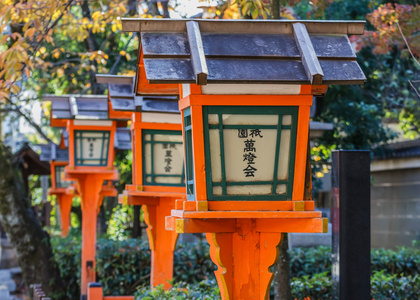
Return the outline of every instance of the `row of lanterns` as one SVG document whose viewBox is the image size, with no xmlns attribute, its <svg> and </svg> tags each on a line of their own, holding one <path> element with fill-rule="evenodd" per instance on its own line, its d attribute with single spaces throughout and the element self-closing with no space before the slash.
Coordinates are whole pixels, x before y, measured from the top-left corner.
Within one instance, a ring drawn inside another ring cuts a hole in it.
<svg viewBox="0 0 420 300">
<path fill-rule="evenodd" d="M 179 233 L 206 233 L 212 259 L 218 268 L 215 273 L 223 299 L 267 299 L 272 275 L 269 270 L 278 257 L 277 248 L 286 232 L 325 232 L 327 221 L 314 208 L 314 201 L 304 198 L 310 111 L 314 95 L 324 94 L 328 84 L 360 84 L 365 80 L 346 34 L 363 34 L 364 22 L 215 21 L 125 19 L 122 29 L 141 33 L 137 77 L 98 75 L 97 82 L 108 84 L 108 99 L 83 96 L 51 97 L 52 105 L 51 125 L 65 128 L 68 135 L 68 165 L 64 167 L 64 174 L 69 183 L 53 175 L 54 190 L 73 188 L 82 198 L 82 299 L 89 295 L 88 283 L 95 281 L 96 216 L 101 203 L 101 191 L 105 183 L 119 178 L 113 165 L 118 127 L 126 127 L 131 120 L 131 142 L 133 153 L 133 181 L 119 197 L 120 203 L 143 206 L 152 256 L 151 286 L 162 284 L 167 288 L 173 272 L 173 253 Z M 63 164 L 53 164 L 56 174 L 63 171 Z M 64 231 L 68 224 L 62 221 Z"/>
</svg>

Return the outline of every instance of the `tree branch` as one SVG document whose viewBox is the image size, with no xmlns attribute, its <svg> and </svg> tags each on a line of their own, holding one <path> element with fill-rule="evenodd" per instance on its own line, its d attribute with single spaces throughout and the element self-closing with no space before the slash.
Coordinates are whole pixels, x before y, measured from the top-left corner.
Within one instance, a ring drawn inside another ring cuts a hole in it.
<svg viewBox="0 0 420 300">
<path fill-rule="evenodd" d="M 53 143 L 53 142 L 43 131 L 38 124 L 35 123 L 30 116 L 23 112 L 16 104 L 12 103 L 10 104 L 14 106 L 13 107 L 11 110 L 15 111 L 18 115 L 22 117 L 39 133 L 42 138 L 48 142 Z"/>
<path fill-rule="evenodd" d="M 411 55 L 414 61 L 420 66 L 420 62 L 417 60 L 412 51 L 405 36 L 404 35 L 401 28 L 399 24 L 399 22 L 396 22 L 397 25 L 401 35 Z"/>
<path fill-rule="evenodd" d="M 122 55 L 120 53 L 117 59 L 112 67 L 109 72 L 109 74 L 113 74 L 115 70 L 121 59 Z M 129 40 L 127 42 L 123 49 L 123 51 L 126 51 L 128 47 L 129 44 L 136 34 L 137 33 L 133 33 L 133 34 Z"/>
</svg>

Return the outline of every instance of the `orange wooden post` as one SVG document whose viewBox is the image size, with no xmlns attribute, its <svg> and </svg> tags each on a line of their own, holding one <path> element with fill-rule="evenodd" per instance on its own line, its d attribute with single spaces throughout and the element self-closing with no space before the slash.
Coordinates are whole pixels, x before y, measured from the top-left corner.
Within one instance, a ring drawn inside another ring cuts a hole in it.
<svg viewBox="0 0 420 300">
<path fill-rule="evenodd" d="M 271 277 L 270 268 L 278 258 L 278 246 L 285 232 L 320 233 L 327 231 L 327 219 L 323 219 L 321 212 L 314 211 L 314 201 L 304 198 L 310 108 L 315 95 L 325 93 L 327 84 L 362 84 L 366 79 L 356 60 L 356 56 L 349 43 L 348 34 L 363 34 L 364 22 L 259 21 L 239 20 L 207 21 L 122 19 L 123 31 L 141 33 L 138 78 L 146 78 L 149 85 L 181 83 L 179 107 L 182 113 L 186 168 L 187 200 L 178 200 L 173 211 L 166 219 L 166 229 L 181 233 L 205 232 L 210 246 L 211 258 L 218 267 L 216 275 L 223 300 L 268 299 Z"/>
<path fill-rule="evenodd" d="M 143 205 L 143 210 L 146 224 L 148 225 L 147 231 L 151 253 L 151 276 L 150 283 L 152 287 L 162 284 L 166 290 L 171 287 L 169 282 L 173 276 L 173 262 L 174 252 L 178 235 L 176 232 L 165 230 L 165 217 L 169 215 L 174 207 L 175 199 L 176 198 L 164 197 L 156 199 L 160 205 Z"/>
<path fill-rule="evenodd" d="M 66 180 L 72 180 L 76 183 L 76 187 L 72 186 L 66 189 L 69 194 L 77 192 L 81 196 L 82 219 L 82 255 L 81 278 L 81 299 L 86 299 L 88 290 L 88 284 L 95 281 L 95 264 L 97 215 L 104 196 L 116 196 L 116 191 L 113 187 L 111 181 L 118 179 L 118 173 L 113 164 L 115 156 L 114 148 L 121 149 L 115 142 L 120 140 L 117 131 L 117 126 L 127 127 L 127 122 L 117 115 L 112 115 L 112 111 L 108 111 L 108 100 L 106 96 L 88 95 L 72 95 L 58 96 L 50 95 L 45 97 L 47 101 L 52 101 L 51 126 L 66 127 L 68 135 L 68 164 L 64 170 Z M 107 184 L 103 185 L 105 180 Z"/>
<path fill-rule="evenodd" d="M 50 164 L 51 166 L 51 182 L 52 184 L 48 194 L 55 195 L 59 206 L 60 214 L 61 234 L 63 237 L 67 236 L 70 228 L 70 215 L 72 203 L 72 200 L 75 195 L 73 191 L 74 189 L 74 183 L 64 180 L 64 168 L 68 165 L 68 161 L 58 161 L 52 160 Z M 49 146 L 47 148 L 55 147 L 55 145 Z"/>
<path fill-rule="evenodd" d="M 87 172 L 87 170 L 76 172 L 73 170 L 67 170 L 67 176 L 77 182 L 81 198 L 82 212 L 82 256 L 81 261 L 82 265 L 81 270 L 81 291 L 82 295 L 87 295 L 87 287 L 90 282 L 96 282 L 95 265 L 97 221 L 97 213 L 99 208 L 103 183 L 106 180 L 114 180 L 118 179 L 118 175 L 117 171 L 107 171 Z"/>
<path fill-rule="evenodd" d="M 57 194 L 57 201 L 59 206 L 60 212 L 61 236 L 65 237 L 68 235 L 70 227 L 71 227 L 70 220 L 70 216 L 72 204 L 72 202 L 74 195 L 64 194 Z"/>
<path fill-rule="evenodd" d="M 110 121 L 103 123 L 86 123 L 69 120 L 67 128 L 69 132 L 69 165 L 65 169 L 66 178 L 77 182 L 77 189 L 81 197 L 82 215 L 82 241 L 81 290 L 82 298 L 86 298 L 88 284 L 96 280 L 95 269 L 96 240 L 97 220 L 97 216 L 103 197 L 104 181 L 118 180 L 118 171 L 113 167 L 114 153 L 114 142 L 116 131 L 116 125 L 115 121 Z"/>
<path fill-rule="evenodd" d="M 150 85 L 145 78 L 140 78 L 137 84 L 136 95 L 145 96 L 139 104 L 132 93 L 133 77 L 105 75 L 97 75 L 97 82 L 108 84 L 110 103 L 113 111 L 121 115 L 127 115 L 130 111 L 133 157 L 133 185 L 127 185 L 123 195 L 119 197 L 121 203 L 131 205 L 141 205 L 144 213 L 151 254 L 151 272 L 150 285 L 154 287 L 162 284 L 166 290 L 170 287 L 170 282 L 173 277 L 173 255 L 176 244 L 178 233 L 165 230 L 165 217 L 170 215 L 171 211 L 175 206 L 175 199 L 185 199 L 185 192 L 181 122 L 176 96 L 167 96 L 179 93 L 179 85 Z M 139 65 L 141 73 L 145 76 L 142 60 Z"/>
</svg>

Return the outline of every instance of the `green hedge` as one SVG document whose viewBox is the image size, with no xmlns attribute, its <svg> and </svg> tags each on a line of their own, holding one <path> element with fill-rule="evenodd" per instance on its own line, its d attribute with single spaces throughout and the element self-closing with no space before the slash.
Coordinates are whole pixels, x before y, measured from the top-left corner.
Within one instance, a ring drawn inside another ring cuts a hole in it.
<svg viewBox="0 0 420 300">
<path fill-rule="evenodd" d="M 401 247 L 397 250 L 375 249 L 371 250 L 371 268 L 372 272 L 385 270 L 388 274 L 402 274 L 414 276 L 420 273 L 420 249 L 415 246 L 411 247 Z M 331 273 L 331 247 L 320 246 L 315 248 L 296 248 L 289 252 L 290 256 L 291 277 L 300 277 L 327 272 L 329 276 Z"/>
<path fill-rule="evenodd" d="M 382 271 L 375 271 L 371 277 L 372 293 L 372 298 L 376 300 L 387 300 L 391 299 L 400 300 L 408 300 L 419 299 L 420 295 L 420 276 L 406 276 L 398 277 L 395 273 L 394 275 L 386 274 Z M 181 283 L 176 283 L 173 288 L 168 291 L 163 290 L 161 286 L 156 289 L 152 290 L 145 288 L 139 289 L 135 294 L 137 300 L 148 300 L 195 299 L 203 299 L 216 300 L 220 299 L 220 292 L 215 281 L 211 280 L 192 285 Z M 331 277 L 326 272 L 309 276 L 305 276 L 301 278 L 293 278 L 291 283 L 292 297 L 295 299 L 309 299 L 313 300 L 332 299 L 332 284 Z"/>
<path fill-rule="evenodd" d="M 122 241 L 116 241 L 103 238 L 98 238 L 96 265 L 97 279 L 103 286 L 105 295 L 133 295 L 139 287 L 143 288 L 139 293 L 152 297 L 165 291 L 149 291 L 150 269 L 150 251 L 146 242 L 135 239 L 129 239 Z M 371 251 L 372 273 L 372 295 L 375 300 L 384 299 L 416 299 L 420 290 L 419 281 L 420 251 L 418 247 L 402 247 L 395 251 L 380 249 Z M 297 248 L 290 251 L 293 296 L 299 299 L 306 297 L 313 299 L 327 299 L 331 293 L 331 248 L 321 246 L 316 248 Z M 209 257 L 209 248 L 206 242 L 197 242 L 194 247 L 179 244 L 174 255 L 174 282 L 180 282 L 172 292 L 176 297 L 177 293 L 186 293 L 185 297 L 193 297 L 199 291 L 208 298 L 202 299 L 212 299 L 214 290 L 205 288 L 205 286 L 214 287 L 214 266 Z M 56 259 L 59 264 L 69 299 L 76 299 L 80 293 L 79 283 L 80 265 L 80 233 L 75 232 L 66 238 L 56 237 L 52 239 Z"/>
<path fill-rule="evenodd" d="M 133 295 L 139 286 L 149 287 L 150 277 L 150 252 L 147 242 L 136 239 L 128 239 L 121 241 L 117 241 L 104 238 L 98 238 L 96 260 L 96 265 L 97 281 L 101 283 L 104 289 L 105 295 Z M 214 279 L 213 271 L 215 267 L 210 259 L 207 242 L 199 242 L 192 246 L 179 245 L 174 254 L 174 281 L 180 281 L 190 283 L 197 283 L 208 278 Z M 52 243 L 54 250 L 55 257 L 59 265 L 61 271 L 61 275 L 67 287 L 66 289 L 69 299 L 76 299 L 74 295 L 80 295 L 80 252 L 81 246 L 80 233 L 73 231 L 67 238 L 55 237 L 52 238 Z"/>
</svg>

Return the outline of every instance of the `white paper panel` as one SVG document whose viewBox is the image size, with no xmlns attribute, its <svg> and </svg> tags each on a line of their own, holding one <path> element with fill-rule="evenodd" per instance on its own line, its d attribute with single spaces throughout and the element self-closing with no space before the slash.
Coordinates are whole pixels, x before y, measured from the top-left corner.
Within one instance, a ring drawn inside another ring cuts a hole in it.
<svg viewBox="0 0 420 300">
<path fill-rule="evenodd" d="M 182 175 L 184 166 L 183 163 L 184 156 L 183 155 L 183 144 L 154 144 L 154 174 L 156 175 L 160 174 L 173 175 Z"/>
<path fill-rule="evenodd" d="M 276 188 L 276 194 L 286 194 L 287 192 L 287 188 L 286 184 L 279 184 L 281 185 L 277 185 Z"/>
<path fill-rule="evenodd" d="M 284 115 L 282 119 L 282 125 L 291 125 L 292 123 L 292 116 L 290 115 Z"/>
<path fill-rule="evenodd" d="M 272 190 L 272 185 L 249 185 L 247 186 L 228 186 L 227 189 L 227 194 L 230 195 L 262 195 L 267 194 L 267 195 L 271 194 Z"/>
<path fill-rule="evenodd" d="M 251 130 L 247 130 L 248 137 L 239 137 L 238 129 L 226 129 L 224 132 L 225 155 L 226 177 L 227 181 L 232 181 L 236 182 L 241 181 L 269 181 L 273 180 L 273 176 L 275 157 L 275 151 L 277 130 L 273 129 L 266 129 L 260 130 L 260 135 L 263 137 L 257 136 L 252 137 L 250 134 Z M 250 155 L 255 156 L 253 159 Z"/>
<path fill-rule="evenodd" d="M 277 176 L 278 180 L 287 180 L 288 178 L 289 160 L 290 152 L 290 148 L 291 130 L 287 129 L 281 131 L 280 149 L 279 156 L 279 160 L 278 171 Z"/>
<path fill-rule="evenodd" d="M 219 130 L 217 130 L 211 129 L 213 130 L 209 130 L 210 148 L 211 160 L 211 164 L 212 178 L 213 182 L 220 182 L 222 181 L 221 172 L 221 166 L 220 145 L 220 141 Z"/>
<path fill-rule="evenodd" d="M 149 174 L 151 173 L 151 154 L 150 156 L 151 150 L 151 144 L 145 144 L 144 154 L 145 160 L 144 158 L 143 164 L 145 164 L 146 173 Z M 150 138 L 150 135 L 149 136 Z"/>
<path fill-rule="evenodd" d="M 109 139 L 103 139 L 103 132 L 82 132 L 82 138 L 76 138 L 76 149 L 78 158 L 88 159 L 90 160 L 82 160 L 81 163 L 82 164 L 100 165 L 101 163 L 100 158 L 106 159 L 107 154 Z M 82 147 L 82 153 L 80 153 L 80 142 Z M 80 160 L 78 163 L 80 164 Z"/>
<path fill-rule="evenodd" d="M 278 116 L 276 115 L 250 115 L 224 114 L 222 115 L 223 121 L 223 125 L 277 125 L 278 123 Z"/>
<path fill-rule="evenodd" d="M 177 114 L 171 113 L 173 114 L 157 113 L 150 113 L 142 112 L 141 114 L 142 118 L 142 122 L 151 123 L 166 123 L 177 124 L 181 124 L 181 114 Z"/>
<path fill-rule="evenodd" d="M 222 195 L 222 187 L 220 186 L 217 186 L 213 187 L 213 195 Z"/>
</svg>

